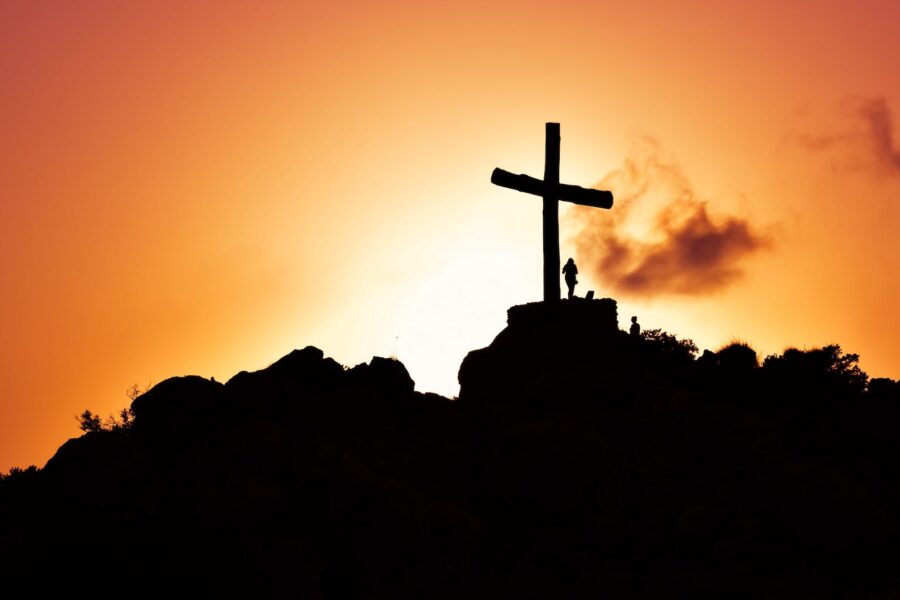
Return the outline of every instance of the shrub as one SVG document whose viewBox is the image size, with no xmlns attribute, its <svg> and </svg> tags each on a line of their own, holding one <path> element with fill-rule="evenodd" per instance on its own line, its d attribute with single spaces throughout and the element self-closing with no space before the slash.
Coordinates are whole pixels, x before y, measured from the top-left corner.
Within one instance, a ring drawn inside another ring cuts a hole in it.
<svg viewBox="0 0 900 600">
<path fill-rule="evenodd" d="M 660 329 L 645 330 L 641 334 L 641 338 L 646 346 L 659 352 L 687 358 L 693 360 L 698 352 L 698 348 L 694 342 L 690 339 L 679 339 L 674 335 L 669 334 Z"/>
</svg>

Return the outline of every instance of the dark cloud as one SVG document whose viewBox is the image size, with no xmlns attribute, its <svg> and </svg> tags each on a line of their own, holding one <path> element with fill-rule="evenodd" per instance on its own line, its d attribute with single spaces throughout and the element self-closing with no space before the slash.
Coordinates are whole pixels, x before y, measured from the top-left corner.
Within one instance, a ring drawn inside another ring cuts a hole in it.
<svg viewBox="0 0 900 600">
<path fill-rule="evenodd" d="M 622 167 L 606 175 L 596 187 L 613 191 L 616 202 L 611 212 L 577 206 L 571 213 L 581 229 L 574 239 L 582 270 L 589 269 L 601 284 L 620 294 L 639 296 L 670 294 L 703 295 L 722 290 L 742 276 L 741 264 L 751 255 L 768 245 L 768 239 L 756 231 L 747 220 L 733 216 L 711 216 L 707 203 L 697 198 L 692 185 L 674 161 L 664 158 L 658 143 L 651 138 L 642 138 L 633 148 Z"/>
<path fill-rule="evenodd" d="M 823 134 L 800 134 L 793 137 L 802 146 L 814 151 L 821 151 L 836 147 L 842 147 L 851 150 L 864 149 L 878 168 L 885 173 L 892 175 L 900 175 L 900 150 L 895 145 L 893 134 L 893 125 L 892 114 L 886 97 L 857 97 L 845 99 L 843 106 L 844 113 L 851 121 L 845 131 Z"/>
<path fill-rule="evenodd" d="M 879 97 L 859 100 L 857 110 L 858 114 L 868 126 L 868 140 L 877 161 L 882 167 L 895 174 L 900 174 L 900 151 L 894 146 L 892 120 L 892 116 L 885 97 Z"/>
</svg>

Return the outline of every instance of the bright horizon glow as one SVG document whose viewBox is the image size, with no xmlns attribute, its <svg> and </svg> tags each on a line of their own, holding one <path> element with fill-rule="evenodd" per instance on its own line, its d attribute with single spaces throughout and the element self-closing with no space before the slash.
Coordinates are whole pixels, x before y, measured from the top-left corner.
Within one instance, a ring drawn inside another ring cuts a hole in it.
<svg viewBox="0 0 900 600">
<path fill-rule="evenodd" d="M 712 350 L 737 337 L 764 354 L 834 343 L 861 355 L 861 366 L 873 376 L 900 377 L 900 324 L 892 315 L 900 299 L 898 218 L 900 133 L 879 139 L 854 108 L 860 99 L 884 98 L 890 117 L 900 112 L 900 7 L 891 2 L 663 2 L 456 2 L 452 7 L 404 0 L 380 2 L 247 2 L 112 3 L 93 0 L 61 5 L 13 0 L 0 6 L 0 282 L 0 323 L 5 341 L 0 347 L 0 469 L 44 463 L 64 440 L 78 434 L 75 415 L 88 408 L 105 416 L 127 405 L 126 388 L 189 373 L 226 380 L 239 371 L 264 368 L 294 348 L 314 345 L 347 366 L 394 353 L 405 362 L 419 390 L 455 395 L 457 370 L 465 352 L 488 344 L 504 325 L 507 307 L 541 298 L 541 200 L 490 185 L 493 167 L 542 176 L 544 122 L 561 123 L 561 180 L 589 187 L 622 164 L 636 140 L 649 135 L 674 159 L 714 215 L 739 215 L 773 236 L 771 249 L 751 255 L 736 283 L 709 296 L 616 295 L 580 261 L 580 293 L 617 296 L 621 326 L 635 313 L 645 329 L 662 328 Z M 562 209 L 561 254 L 573 256 L 576 226 Z"/>
</svg>

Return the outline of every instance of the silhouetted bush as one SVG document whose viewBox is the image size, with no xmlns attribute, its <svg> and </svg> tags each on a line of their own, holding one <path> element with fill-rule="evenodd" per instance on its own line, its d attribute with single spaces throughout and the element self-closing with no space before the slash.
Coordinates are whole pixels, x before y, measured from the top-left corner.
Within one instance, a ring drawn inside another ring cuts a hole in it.
<svg viewBox="0 0 900 600">
<path fill-rule="evenodd" d="M 747 344 L 742 342 L 734 342 L 725 346 L 716 352 L 718 366 L 729 373 L 746 373 L 758 367 L 758 360 L 756 351 Z"/>
<path fill-rule="evenodd" d="M 692 339 L 678 339 L 677 336 L 670 334 L 660 329 L 650 329 L 641 332 L 641 338 L 647 347 L 658 352 L 687 359 L 693 360 L 698 352 L 698 348 Z"/>
<path fill-rule="evenodd" d="M 644 368 L 657 369 L 660 374 L 665 372 L 678 377 L 686 376 L 693 367 L 698 348 L 691 339 L 681 339 L 660 329 L 649 329 L 641 332 L 639 340 L 640 342 L 638 350 L 640 357 L 638 361 Z"/>
<path fill-rule="evenodd" d="M 868 381 L 867 391 L 871 397 L 883 400 L 892 401 L 900 400 L 900 381 L 896 381 L 888 378 L 874 378 Z"/>
<path fill-rule="evenodd" d="M 117 416 L 109 415 L 104 421 L 100 416 L 93 413 L 89 410 L 85 410 L 82 414 L 76 417 L 79 423 L 79 427 L 82 432 L 88 433 L 102 431 L 126 431 L 130 429 L 134 421 L 134 413 L 130 406 L 120 410 Z M 144 393 L 135 383 L 126 390 L 126 395 L 132 403 Z"/>
<path fill-rule="evenodd" d="M 129 430 L 133 423 L 133 413 L 131 408 L 124 408 L 119 411 L 118 416 L 109 415 L 105 420 L 101 419 L 99 415 L 93 414 L 90 410 L 86 410 L 80 415 L 77 418 L 80 430 L 86 433 L 105 431 Z"/>
<path fill-rule="evenodd" d="M 36 466 L 32 465 L 24 469 L 17 467 L 12 467 L 7 474 L 0 473 L 0 488 L 4 485 L 13 485 L 34 476 L 39 472 Z"/>
<path fill-rule="evenodd" d="M 80 430 L 86 433 L 101 431 L 103 428 L 103 423 L 101 417 L 92 413 L 90 410 L 85 410 L 82 414 L 77 417 L 79 424 Z"/>
<path fill-rule="evenodd" d="M 844 354 L 839 345 L 831 345 L 820 348 L 809 350 L 788 349 L 781 355 L 770 355 L 764 360 L 763 369 L 772 385 L 786 388 L 790 391 L 807 395 L 826 395 L 830 397 L 838 395 L 854 396 L 862 393 L 866 388 L 869 376 L 858 367 L 859 354 Z"/>
</svg>

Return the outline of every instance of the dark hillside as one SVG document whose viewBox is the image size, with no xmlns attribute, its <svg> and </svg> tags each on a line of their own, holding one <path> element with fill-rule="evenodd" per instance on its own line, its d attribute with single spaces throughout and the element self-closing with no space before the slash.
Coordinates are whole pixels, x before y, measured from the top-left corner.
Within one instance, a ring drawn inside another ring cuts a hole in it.
<svg viewBox="0 0 900 600">
<path fill-rule="evenodd" d="M 238 374 L 224 385 L 197 377 L 170 378 L 134 400 L 131 424 L 89 432 L 65 443 L 43 469 L 19 470 L 0 480 L 0 560 L 8 582 L 24 582 L 36 596 L 51 592 L 138 596 L 173 595 L 329 598 L 591 597 L 900 598 L 900 574 L 894 566 L 900 547 L 900 443 L 896 434 L 900 407 L 896 381 L 868 379 L 837 345 L 760 359 L 740 343 L 697 358 L 693 344 L 654 329 L 636 337 L 619 331 L 615 302 L 608 299 L 513 307 L 508 326 L 488 348 L 471 352 L 460 368 L 460 399 L 417 393 L 403 364 L 381 357 L 348 370 L 313 348 L 295 351 L 260 372 Z"/>
</svg>

